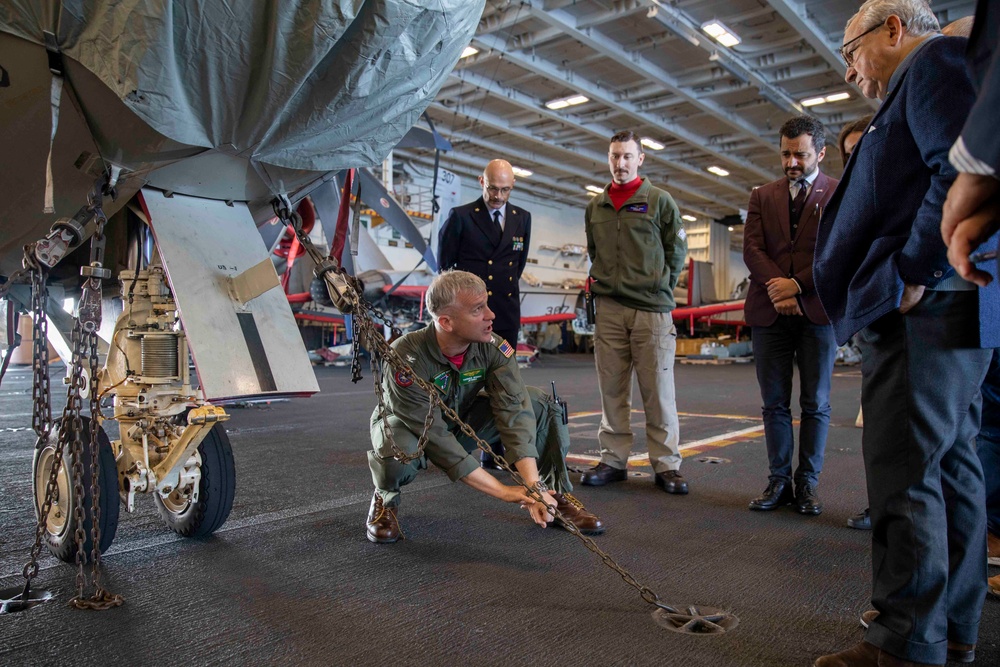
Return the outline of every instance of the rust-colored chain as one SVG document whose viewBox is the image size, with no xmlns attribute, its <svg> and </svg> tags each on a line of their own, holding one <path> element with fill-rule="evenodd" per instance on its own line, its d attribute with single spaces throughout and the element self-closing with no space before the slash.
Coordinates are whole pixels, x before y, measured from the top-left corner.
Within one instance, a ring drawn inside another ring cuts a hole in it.
<svg viewBox="0 0 1000 667">
<path fill-rule="evenodd" d="M 379 356 L 372 351 L 371 356 L 371 364 L 375 393 L 377 398 L 382 432 L 394 459 L 404 464 L 420 459 L 423 455 L 435 417 L 433 412 L 436 405 L 433 394 L 429 396 L 428 405 L 428 411 L 414 452 L 409 454 L 398 447 L 395 442 L 391 428 L 388 424 L 388 410 L 385 402 L 383 381 L 385 372 L 385 368 Z M 381 335 L 369 335 L 367 339 L 382 342 L 389 347 Z M 401 373 L 409 373 L 412 377 L 412 370 L 408 368 Z M 366 322 L 371 323 L 371 319 L 363 318 Z M 360 299 L 361 303 L 368 305 L 366 301 Z M 356 327 L 359 318 L 355 317 Z M 376 334 L 374 330 L 369 334 Z"/>
<path fill-rule="evenodd" d="M 92 316 L 83 321 L 78 317 L 72 333 L 72 355 L 67 400 L 60 423 L 60 429 L 36 522 L 35 537 L 28 562 L 21 571 L 26 583 L 20 599 L 29 600 L 31 581 L 39 572 L 38 562 L 49 514 L 58 495 L 58 479 L 64 465 L 64 453 L 71 448 L 72 460 L 71 482 L 73 498 L 74 543 L 76 548 L 77 584 L 78 595 L 69 604 L 78 608 L 104 609 L 123 604 L 121 596 L 110 594 L 100 587 L 99 569 L 100 559 L 100 497 L 98 471 L 100 412 L 97 388 L 98 356 L 96 331 L 99 325 L 99 309 L 100 297 L 98 293 L 97 298 L 98 309 L 96 323 Z M 52 427 L 47 324 L 47 304 L 46 271 L 35 255 L 35 244 L 25 245 L 24 271 L 30 274 L 32 287 L 33 351 L 34 359 L 32 395 L 33 399 L 32 426 L 38 436 L 36 450 L 48 446 Z M 91 444 L 92 538 L 92 559 L 94 566 L 95 595 L 89 599 L 83 599 L 84 582 L 83 563 L 85 538 L 83 509 L 84 493 L 83 489 L 82 416 L 83 358 L 89 359 L 89 395 L 91 408 L 90 439 Z M 101 207 L 103 190 L 96 188 L 89 197 L 89 206 L 97 221 L 97 228 L 91 243 L 91 265 L 100 268 L 105 244 L 103 229 L 107 221 Z M 88 287 L 100 286 L 99 279 L 92 277 L 85 282 L 85 298 Z"/>
<path fill-rule="evenodd" d="M 70 483 L 71 487 L 73 511 L 73 538 L 75 545 L 75 553 L 77 598 L 82 598 L 85 582 L 83 563 L 86 534 L 84 527 L 83 451 L 80 436 L 83 427 L 81 415 L 82 405 L 82 390 L 83 350 L 82 331 L 78 320 L 71 334 L 72 357 L 66 403 L 60 423 L 58 441 L 59 450 L 69 450 L 71 465 Z"/>
<path fill-rule="evenodd" d="M 86 580 L 83 567 L 85 533 L 82 528 L 83 503 L 81 434 L 82 426 L 73 433 L 74 461 L 73 470 L 74 508 L 77 519 L 76 541 L 77 583 L 77 596 L 70 601 L 70 605 L 79 609 L 105 610 L 123 604 L 124 598 L 120 595 L 110 593 L 101 586 L 100 473 L 99 461 L 101 445 L 99 438 L 101 418 L 98 389 L 98 355 L 97 334 L 101 321 L 101 277 L 106 239 L 103 233 L 107 220 L 102 209 L 102 194 L 96 190 L 90 195 L 89 203 L 98 226 L 91 240 L 90 263 L 84 275 L 88 276 L 84 283 L 74 335 L 74 378 L 77 382 L 75 394 L 76 404 L 82 407 L 81 393 L 83 388 L 82 373 L 84 359 L 88 361 L 88 396 L 91 415 L 89 432 L 91 453 L 90 459 L 91 527 L 91 552 L 93 596 L 84 598 Z"/>
<path fill-rule="evenodd" d="M 462 420 L 458 414 L 444 402 L 435 386 L 417 375 L 412 369 L 381 335 L 367 337 L 369 351 L 373 359 L 380 357 L 398 372 L 404 373 L 429 396 L 430 408 L 421 439 L 425 444 L 429 425 L 432 421 L 434 407 L 440 408 L 443 416 L 457 425 L 461 431 L 473 441 L 480 450 L 488 454 L 537 502 L 545 502 L 538 490 L 527 484 L 517 471 L 508 464 L 502 457 L 496 456 L 489 444 L 480 438 L 473 428 Z M 661 602 L 658 595 L 651 589 L 638 581 L 630 572 L 620 565 L 588 536 L 584 535 L 574 523 L 554 507 L 548 507 L 550 511 L 572 535 L 576 537 L 607 566 L 618 574 L 626 584 L 636 589 L 645 602 L 670 612 L 677 612 L 674 608 Z M 359 329 L 359 321 L 372 321 L 366 316 L 373 308 L 357 291 L 350 291 L 348 297 L 352 303 L 356 335 Z M 413 460 L 413 455 L 406 455 L 392 442 L 393 458 L 402 461 Z M 391 430 L 386 422 L 387 413 L 382 410 L 383 428 L 388 434 Z M 376 377 L 376 385 L 381 392 L 380 378 Z M 418 451 L 422 451 L 422 447 L 418 445 Z M 380 409 L 385 407 L 380 402 Z"/>
<path fill-rule="evenodd" d="M 357 354 L 359 341 L 364 340 L 373 361 L 373 372 L 383 429 L 393 452 L 393 458 L 402 462 L 412 461 L 422 455 L 430 426 L 433 422 L 433 409 L 439 406 L 443 416 L 455 423 L 463 433 L 472 439 L 480 450 L 492 456 L 517 484 L 525 489 L 528 495 L 537 502 L 545 502 L 538 490 L 526 483 L 516 470 L 510 467 L 502 457 L 495 456 L 491 447 L 442 400 L 435 386 L 416 375 L 408 364 L 398 355 L 374 324 L 374 317 L 392 326 L 390 319 L 367 302 L 351 276 L 341 267 L 324 270 L 321 275 L 333 291 L 341 293 L 350 304 L 350 311 L 353 319 L 355 359 L 352 365 L 354 383 L 360 379 L 360 365 Z M 382 388 L 385 360 L 393 369 L 406 375 L 429 396 L 429 410 L 416 452 L 412 454 L 403 453 L 391 439 L 391 430 L 388 425 Z M 661 602 L 656 593 L 641 583 L 590 538 L 582 533 L 575 524 L 554 507 L 549 507 L 549 511 L 576 537 L 607 566 L 616 572 L 626 584 L 636 589 L 643 601 L 669 612 L 677 612 L 674 608 Z M 276 213 L 285 221 L 292 223 L 300 243 L 318 267 L 328 262 L 302 231 L 300 220 L 289 208 L 275 206 Z M 335 283 L 331 273 L 335 273 L 350 287 L 345 290 Z M 394 334 L 399 330 L 392 327 Z"/>
<path fill-rule="evenodd" d="M 34 259 L 33 246 L 25 246 L 25 267 L 31 266 L 33 337 L 33 411 L 32 424 L 37 436 L 35 449 L 39 450 L 46 446 L 51 432 L 51 403 L 46 309 L 47 301 L 46 274 Z M 37 517 L 34 542 L 29 554 L 29 560 L 21 571 L 26 583 L 20 599 L 27 601 L 30 597 L 30 585 L 39 570 L 38 563 L 48 516 L 58 495 L 58 478 L 63 462 L 63 451 L 60 447 L 54 452 L 49 476 L 46 482 L 44 497 Z"/>
<path fill-rule="evenodd" d="M 35 260 L 33 246 L 25 246 L 25 263 L 31 262 L 32 267 L 31 276 L 32 289 L 31 304 L 33 331 L 33 342 L 32 427 L 38 436 L 38 442 L 44 443 L 48 438 L 52 423 L 51 408 L 51 389 L 50 385 L 47 322 L 47 310 L 48 292 L 46 284 L 46 273 Z"/>
<path fill-rule="evenodd" d="M 85 600 L 80 593 L 71 603 L 76 608 L 85 609 L 104 610 L 124 604 L 123 596 L 109 592 L 103 588 L 101 577 L 101 552 L 100 548 L 101 538 L 101 497 L 99 460 L 101 443 L 99 439 L 101 422 L 99 402 L 98 359 L 97 332 L 91 332 L 85 335 L 90 354 L 89 397 L 91 417 L 90 424 L 91 459 L 90 463 L 91 479 L 91 504 L 93 523 L 91 536 L 92 546 L 91 552 L 93 595 Z"/>
</svg>

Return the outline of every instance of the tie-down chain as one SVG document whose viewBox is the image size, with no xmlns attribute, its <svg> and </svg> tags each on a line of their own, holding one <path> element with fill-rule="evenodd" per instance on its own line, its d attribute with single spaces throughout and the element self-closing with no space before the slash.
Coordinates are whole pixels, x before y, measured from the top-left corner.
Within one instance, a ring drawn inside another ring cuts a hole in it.
<svg viewBox="0 0 1000 667">
<path fill-rule="evenodd" d="M 394 336 L 402 335 L 388 317 L 365 299 L 357 280 L 340 267 L 334 259 L 323 256 L 301 229 L 301 218 L 285 203 L 275 205 L 275 211 L 283 221 L 292 225 L 301 244 L 315 264 L 315 275 L 325 281 L 335 306 L 353 318 L 354 340 L 353 382 L 360 380 L 359 344 L 363 344 L 369 351 L 376 395 L 378 399 L 383 431 L 395 459 L 403 464 L 421 458 L 434 417 L 434 407 L 440 408 L 443 416 L 457 425 L 464 434 L 473 440 L 479 449 L 492 457 L 533 500 L 544 503 L 541 492 L 529 484 L 501 457 L 495 455 L 491 447 L 441 399 L 436 387 L 416 374 L 391 346 L 376 323 L 376 319 L 390 327 Z M 696 634 L 722 634 L 736 625 L 736 617 L 722 610 L 688 606 L 682 609 L 665 604 L 653 590 L 641 583 L 555 507 L 548 509 L 571 534 L 576 537 L 607 566 L 618 574 L 626 584 L 636 589 L 645 602 L 655 607 L 654 616 L 660 624 L 670 629 Z M 397 372 L 404 374 L 428 395 L 428 413 L 415 451 L 410 455 L 400 449 L 392 438 L 385 407 L 382 380 L 386 363 Z"/>
<path fill-rule="evenodd" d="M 37 436 L 36 449 L 44 447 L 50 438 L 52 425 L 47 330 L 47 270 L 64 257 L 71 247 L 81 242 L 87 220 L 96 225 L 91 240 L 90 263 L 80 268 L 85 280 L 71 339 L 71 357 L 66 404 L 59 422 L 58 444 L 53 453 L 52 465 L 37 518 L 34 540 L 27 563 L 22 572 L 25 582 L 22 593 L 3 605 L 7 612 L 21 611 L 46 596 L 32 598 L 31 583 L 39 571 L 38 560 L 49 514 L 59 494 L 58 481 L 64 462 L 64 451 L 72 452 L 71 480 L 73 507 L 77 594 L 68 604 L 79 609 L 107 609 L 124 603 L 122 596 L 108 592 L 101 585 L 99 453 L 100 449 L 98 434 L 102 420 L 98 394 L 98 356 L 97 335 L 101 319 L 101 280 L 110 276 L 110 271 L 103 266 L 106 238 L 103 233 L 107 220 L 102 208 L 103 196 L 115 196 L 107 181 L 99 180 L 88 197 L 88 204 L 71 220 L 58 221 L 47 238 L 25 246 L 24 268 L 11 278 L 28 276 L 32 285 L 31 310 L 34 341 L 33 396 L 32 426 Z M 91 417 L 89 421 L 91 491 L 91 552 L 93 595 L 85 598 L 86 577 L 84 569 L 86 535 L 83 505 L 85 501 L 83 447 L 81 438 L 84 377 L 83 366 L 86 361 L 88 365 L 88 396 Z"/>
</svg>

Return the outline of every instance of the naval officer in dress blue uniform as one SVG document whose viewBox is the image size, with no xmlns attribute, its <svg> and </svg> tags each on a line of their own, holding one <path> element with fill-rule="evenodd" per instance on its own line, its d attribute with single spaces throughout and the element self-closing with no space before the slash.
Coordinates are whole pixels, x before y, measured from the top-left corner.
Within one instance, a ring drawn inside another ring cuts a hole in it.
<svg viewBox="0 0 1000 667">
<path fill-rule="evenodd" d="M 496 159 L 489 162 L 479 179 L 483 196 L 472 202 L 452 209 L 440 232 L 439 255 L 440 270 L 457 269 L 469 272 L 480 277 L 486 283 L 490 309 L 495 313 L 494 332 L 504 338 L 516 349 L 520 320 L 519 280 L 526 264 L 531 228 L 531 214 L 522 208 L 511 205 L 508 201 L 515 182 L 512 166 L 505 160 Z"/>
</svg>

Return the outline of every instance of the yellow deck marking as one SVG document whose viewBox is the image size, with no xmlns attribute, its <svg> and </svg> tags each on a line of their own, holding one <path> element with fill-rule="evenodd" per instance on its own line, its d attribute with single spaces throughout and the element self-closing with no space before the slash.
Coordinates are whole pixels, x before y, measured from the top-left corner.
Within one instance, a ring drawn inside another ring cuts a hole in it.
<svg viewBox="0 0 1000 667">
<path fill-rule="evenodd" d="M 715 418 L 733 420 L 740 420 L 761 421 L 763 417 L 757 416 L 752 416 L 725 414 L 717 414 L 678 412 L 678 416 L 693 417 Z M 573 413 L 569 414 L 569 419 L 573 419 L 599 415 L 603 413 L 600 411 L 586 411 Z M 644 414 L 644 410 L 632 409 L 631 413 Z"/>
<path fill-rule="evenodd" d="M 684 458 L 689 457 L 710 450 L 725 447 L 736 443 L 743 442 L 759 438 L 763 433 L 764 425 L 760 425 L 733 431 L 686 443 L 679 447 Z M 649 467 L 648 453 L 632 454 L 628 460 L 629 467 Z M 600 463 L 600 456 L 577 454 L 568 454 L 567 461 L 578 463 Z"/>
</svg>

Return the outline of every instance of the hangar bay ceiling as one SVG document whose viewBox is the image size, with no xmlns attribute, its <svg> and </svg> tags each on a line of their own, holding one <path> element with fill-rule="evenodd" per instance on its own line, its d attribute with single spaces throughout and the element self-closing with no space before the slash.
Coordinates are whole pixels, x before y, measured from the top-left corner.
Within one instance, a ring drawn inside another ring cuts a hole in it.
<svg viewBox="0 0 1000 667">
<path fill-rule="evenodd" d="M 437 130 L 452 142 L 453 151 L 442 155 L 441 166 L 472 181 L 490 158 L 503 157 L 532 174 L 518 177 L 518 188 L 537 196 L 582 207 L 588 200 L 587 186 L 603 186 L 609 179 L 606 160 L 608 138 L 616 131 L 629 128 L 650 140 L 642 173 L 673 193 L 683 213 L 719 219 L 745 208 L 750 189 L 781 176 L 776 154 L 777 130 L 786 117 L 804 111 L 818 116 L 829 128 L 827 170 L 837 174 L 842 164 L 835 143 L 840 126 L 874 110 L 876 105 L 842 80 L 847 69 L 838 54 L 845 23 L 861 4 L 853 0 L 488 0 L 473 41 L 427 111 Z M 931 3 L 942 25 L 974 12 L 973 0 L 938 0 Z M 434 156 L 415 148 L 395 151 L 396 169 L 430 170 Z"/>
</svg>

